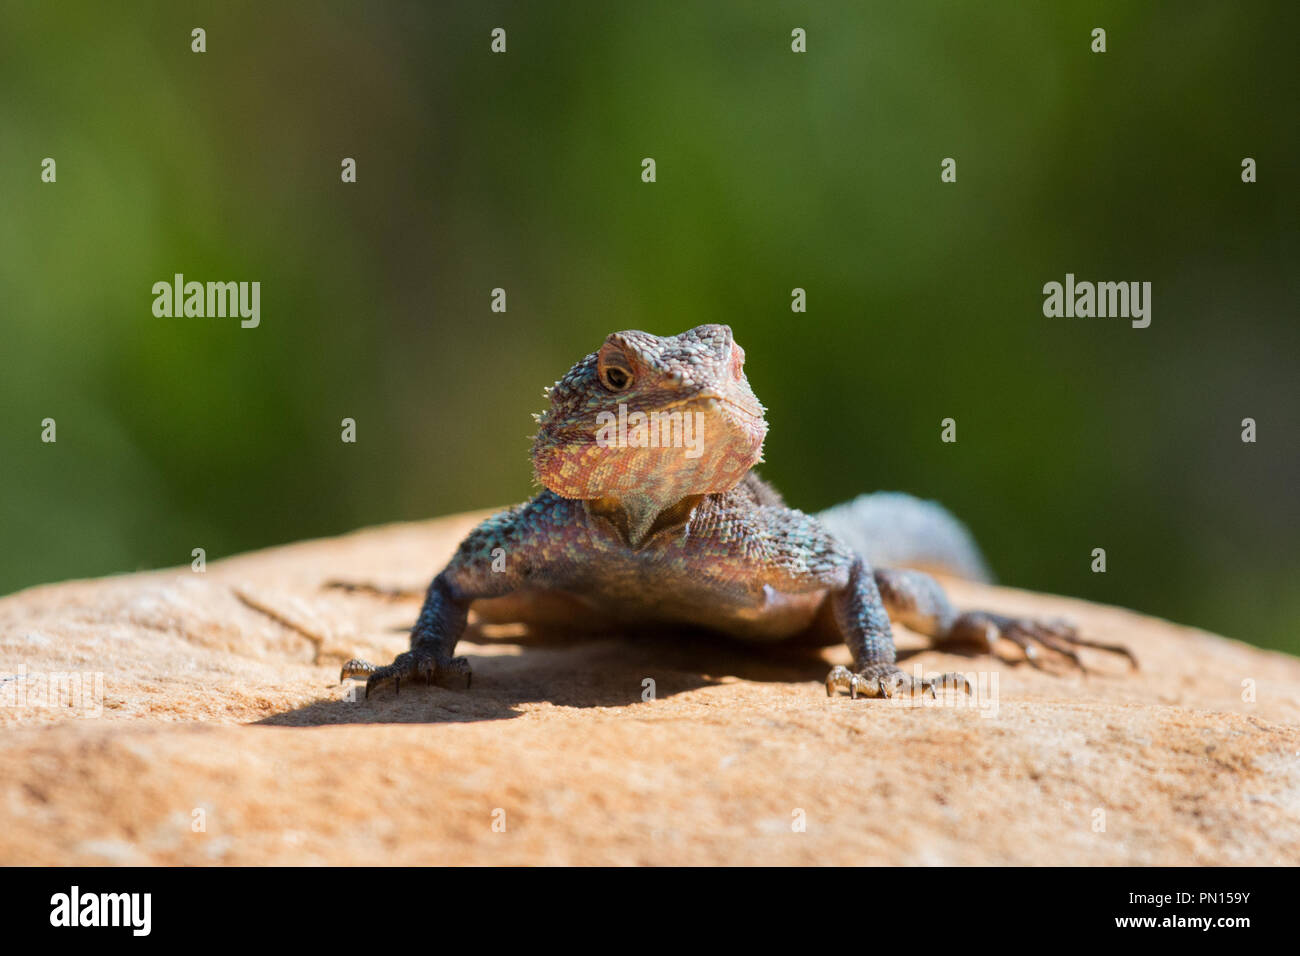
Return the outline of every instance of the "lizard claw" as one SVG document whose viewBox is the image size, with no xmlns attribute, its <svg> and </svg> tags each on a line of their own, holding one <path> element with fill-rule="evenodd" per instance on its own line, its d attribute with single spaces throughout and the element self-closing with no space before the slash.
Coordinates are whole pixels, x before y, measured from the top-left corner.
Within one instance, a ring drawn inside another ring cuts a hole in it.
<svg viewBox="0 0 1300 956">
<path fill-rule="evenodd" d="M 937 699 L 937 686 L 956 686 L 962 688 L 968 696 L 972 692 L 969 680 L 961 673 L 947 673 L 918 680 L 912 677 L 892 663 L 871 665 L 856 673 L 843 666 L 835 666 L 827 676 L 825 683 L 828 696 L 833 696 L 837 690 L 847 689 L 851 699 L 856 699 L 859 695 L 871 698 L 890 698 L 927 693 Z"/>
<path fill-rule="evenodd" d="M 363 660 L 354 658 L 347 661 L 342 665 L 339 681 L 341 685 L 349 677 L 355 677 L 368 676 L 376 670 L 375 665 Z"/>
<path fill-rule="evenodd" d="M 350 677 L 367 677 L 365 696 L 369 698 L 371 691 L 391 682 L 394 687 L 395 695 L 400 693 L 401 680 L 408 679 L 431 683 L 438 679 L 453 675 L 463 677 L 465 689 L 469 689 L 472 678 L 472 671 L 467 659 L 462 657 L 440 659 L 424 651 L 415 650 L 399 654 L 390 665 L 378 667 L 365 661 L 354 659 L 345 663 L 341 671 L 340 682 Z"/>
<path fill-rule="evenodd" d="M 1081 637 L 1073 624 L 1061 619 L 1044 621 L 976 611 L 963 614 L 954 622 L 944 643 L 974 644 L 994 656 L 999 656 L 995 650 L 998 638 L 1004 638 L 1017 646 L 1023 654 L 1023 659 L 1036 668 L 1042 669 L 1040 649 L 1046 648 L 1066 658 L 1085 676 L 1088 672 L 1077 651 L 1077 647 L 1089 647 L 1118 654 L 1127 658 L 1132 669 L 1138 669 L 1137 659 L 1129 649 L 1123 646 L 1092 641 Z"/>
</svg>

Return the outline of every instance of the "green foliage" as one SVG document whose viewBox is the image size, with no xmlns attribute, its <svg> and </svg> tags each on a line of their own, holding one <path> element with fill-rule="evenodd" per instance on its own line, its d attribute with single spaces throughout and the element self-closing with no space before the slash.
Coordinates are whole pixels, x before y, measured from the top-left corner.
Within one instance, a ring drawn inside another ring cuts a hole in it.
<svg viewBox="0 0 1300 956">
<path fill-rule="evenodd" d="M 154 3 L 129 14 L 103 3 L 6 3 L 0 10 L 0 350 L 0 593 L 47 580 L 185 563 L 198 545 L 210 556 L 394 520 L 507 503 L 531 494 L 527 439 L 541 389 L 615 328 L 671 333 L 711 320 L 733 325 L 772 423 L 765 474 L 806 511 L 879 487 L 939 498 L 970 523 L 1004 582 L 1119 604 L 1300 652 L 1296 502 L 1296 73 L 1286 5 L 1241 4 L 601 3 L 542 4 Z M 1065 275 L 1154 283 L 1153 325 L 1042 317 L 1042 285 Z M 179 272 L 197 280 L 260 280 L 263 322 L 153 317 L 151 284 Z M 1259 183 L 1240 182 L 1241 157 L 1258 159 Z M 340 419 L 357 418 L 358 444 L 339 442 Z M 507 288 L 509 312 L 489 312 L 490 289 Z M 1258 444 L 1238 440 L 1244 416 L 1259 420 Z M 488 52 L 494 26 L 508 29 L 508 53 Z M 1091 548 L 1107 548 L 1108 573 L 1089 572 Z M 1107 28 L 1108 53 L 1089 52 L 1092 27 Z M 357 158 L 358 183 L 339 182 L 342 157 Z M 939 443 L 940 420 L 957 419 L 959 442 Z M 58 160 L 57 184 L 39 182 L 42 157 Z M 789 311 L 793 287 L 808 289 L 808 314 Z M 940 183 L 940 159 L 957 158 L 958 182 Z M 58 444 L 39 442 L 44 417 L 58 420 Z M 192 27 L 207 29 L 207 53 L 189 52 Z M 808 30 L 808 53 L 789 51 L 794 26 Z M 657 183 L 641 183 L 640 161 L 656 158 Z"/>
</svg>

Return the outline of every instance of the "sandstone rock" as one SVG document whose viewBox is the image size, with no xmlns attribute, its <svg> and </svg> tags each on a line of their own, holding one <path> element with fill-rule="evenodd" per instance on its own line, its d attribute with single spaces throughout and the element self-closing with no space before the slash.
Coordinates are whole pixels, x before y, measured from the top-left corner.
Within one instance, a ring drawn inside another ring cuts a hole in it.
<svg viewBox="0 0 1300 956">
<path fill-rule="evenodd" d="M 476 629 L 460 647 L 476 668 L 472 691 L 420 686 L 353 702 L 336 681 L 341 660 L 354 655 L 385 662 L 402 650 L 419 602 L 322 589 L 334 577 L 422 590 L 478 516 L 468 515 L 287 546 L 212 563 L 204 575 L 177 569 L 37 587 L 0 600 L 0 861 L 7 864 L 635 864 L 639 863 L 1044 864 L 1292 864 L 1300 862 L 1300 660 L 1115 608 L 1007 589 L 949 582 L 960 605 L 1073 618 L 1089 636 L 1130 645 L 1143 663 L 1137 674 L 1109 655 L 1091 651 L 1089 677 L 924 651 L 904 665 L 980 672 L 998 681 L 996 704 L 925 706 L 826 697 L 820 683 L 830 663 L 848 663 L 843 648 L 821 653 L 742 647 L 666 633 L 659 639 L 525 634 L 518 629 Z M 102 706 L 45 706 L 40 689 L 53 672 L 102 674 Z M 921 648 L 924 641 L 898 628 L 901 646 Z M 655 680 L 656 700 L 642 701 L 643 679 Z M 1255 701 L 1243 700 L 1243 681 L 1253 681 Z"/>
</svg>

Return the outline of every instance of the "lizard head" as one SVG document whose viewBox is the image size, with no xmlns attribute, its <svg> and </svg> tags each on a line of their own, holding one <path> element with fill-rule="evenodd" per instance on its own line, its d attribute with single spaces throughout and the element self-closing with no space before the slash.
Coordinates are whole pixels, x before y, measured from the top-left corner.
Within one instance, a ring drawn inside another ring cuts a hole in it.
<svg viewBox="0 0 1300 956">
<path fill-rule="evenodd" d="M 550 408 L 537 417 L 539 427 L 531 455 L 537 479 L 554 493 L 567 498 L 612 501 L 641 513 L 660 511 L 690 496 L 722 492 L 734 488 L 760 459 L 767 427 L 763 408 L 751 390 L 743 371 L 744 353 L 727 325 L 703 325 L 675 336 L 661 337 L 637 330 L 610 334 L 599 350 L 586 356 L 549 390 Z"/>
</svg>

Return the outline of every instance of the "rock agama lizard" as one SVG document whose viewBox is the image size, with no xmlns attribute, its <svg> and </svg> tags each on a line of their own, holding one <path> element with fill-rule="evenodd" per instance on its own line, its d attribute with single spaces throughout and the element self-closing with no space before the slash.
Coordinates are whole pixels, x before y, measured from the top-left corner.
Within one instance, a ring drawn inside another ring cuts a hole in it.
<svg viewBox="0 0 1300 956">
<path fill-rule="evenodd" d="M 466 658 L 453 656 L 472 607 L 483 621 L 527 622 L 568 618 L 588 625 L 655 622 L 700 626 L 752 641 L 804 639 L 848 645 L 854 667 L 835 666 L 825 678 L 828 695 L 845 688 L 852 697 L 888 697 L 966 682 L 960 673 L 914 679 L 897 666 L 890 618 L 930 637 L 937 646 L 962 645 L 992 654 L 999 638 L 1008 639 L 1033 664 L 1044 647 L 1082 667 L 1076 648 L 1084 645 L 1133 657 L 1122 647 L 1084 640 L 1072 626 L 981 611 L 957 612 L 926 567 L 987 580 L 984 562 L 964 526 L 938 505 L 895 493 L 867 495 L 816 516 L 787 507 L 778 493 L 751 469 L 760 461 L 768 424 L 744 373 L 745 355 L 728 326 L 712 324 L 665 338 L 637 330 L 614 333 L 548 390 L 550 407 L 539 416 L 531 463 L 542 490 L 533 500 L 497 513 L 473 530 L 429 587 L 407 651 L 383 668 L 355 659 L 343 665 L 341 678 L 366 677 L 366 691 L 407 680 L 463 679 L 467 688 L 472 674 Z"/>
</svg>

